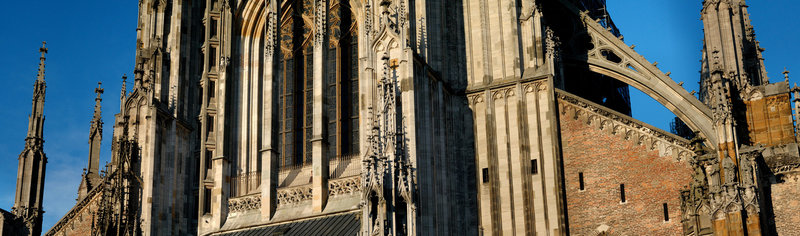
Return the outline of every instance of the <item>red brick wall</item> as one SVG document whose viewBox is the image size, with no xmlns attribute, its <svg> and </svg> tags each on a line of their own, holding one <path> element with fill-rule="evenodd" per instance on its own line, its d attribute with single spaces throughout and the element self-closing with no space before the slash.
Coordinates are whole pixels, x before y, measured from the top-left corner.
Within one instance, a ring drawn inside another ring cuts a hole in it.
<svg viewBox="0 0 800 236">
<path fill-rule="evenodd" d="M 776 227 L 779 235 L 800 235 L 800 173 L 794 172 L 796 173 L 787 174 L 781 179 L 785 182 L 771 185 L 771 194 Z"/>
<path fill-rule="evenodd" d="M 626 140 L 621 136 L 613 135 L 607 130 L 600 130 L 588 125 L 583 121 L 562 116 L 560 120 L 562 145 L 564 163 L 569 226 L 571 235 L 596 235 L 598 227 L 605 225 L 609 226 L 608 232 L 614 234 L 637 235 L 680 235 L 682 231 L 680 220 L 680 190 L 686 185 L 690 183 L 692 171 L 688 163 L 678 162 L 670 157 L 660 157 L 656 150 L 650 151 L 644 146 L 637 145 L 634 140 Z M 626 203 L 620 204 L 619 184 L 625 184 Z M 579 171 L 584 173 L 585 191 L 579 191 Z M 664 221 L 663 203 L 668 203 L 670 221 Z"/>
</svg>

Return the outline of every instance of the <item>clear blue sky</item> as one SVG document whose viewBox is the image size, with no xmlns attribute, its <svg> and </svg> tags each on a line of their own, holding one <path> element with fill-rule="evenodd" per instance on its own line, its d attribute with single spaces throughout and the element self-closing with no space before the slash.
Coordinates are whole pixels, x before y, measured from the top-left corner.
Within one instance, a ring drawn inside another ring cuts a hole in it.
<svg viewBox="0 0 800 236">
<path fill-rule="evenodd" d="M 3 82 L 0 88 L 0 124 L 4 124 L 4 135 L 0 136 L 0 208 L 9 210 L 13 204 L 17 158 L 23 147 L 31 104 L 32 86 L 36 73 L 41 41 L 48 41 L 49 53 L 47 57 L 47 99 L 45 107 L 45 151 L 49 159 L 46 175 L 44 229 L 48 229 L 74 205 L 81 172 L 87 166 L 89 121 L 92 115 L 95 83 L 102 80 L 105 90 L 103 108 L 105 127 L 101 162 L 105 163 L 109 157 L 113 118 L 119 109 L 120 78 L 124 72 L 131 76 L 134 61 L 135 33 L 137 17 L 137 1 L 114 1 L 86 0 L 80 1 L 31 0 L 27 1 L 6 1 L 0 9 L 0 20 L 8 23 L 0 24 L 0 44 L 5 46 L 0 62 L 0 78 Z M 700 0 L 665 1 L 661 0 L 608 0 L 608 9 L 629 44 L 637 44 L 636 50 L 651 61 L 658 61 L 660 69 L 672 72 L 672 78 L 679 82 L 684 80 L 687 90 L 697 90 L 697 86 L 702 34 L 699 18 Z M 767 50 L 764 54 L 770 76 L 773 81 L 782 80 L 783 67 L 796 68 L 800 79 L 800 25 L 795 13 L 800 11 L 800 1 L 774 1 L 751 1 L 750 13 L 759 39 Z M 668 129 L 668 123 L 674 115 L 645 95 L 632 89 L 633 116 L 662 129 Z"/>
<path fill-rule="evenodd" d="M 701 0 L 608 0 L 607 5 L 610 15 L 622 32 L 626 43 L 636 45 L 636 51 L 652 62 L 659 62 L 658 67 L 665 72 L 672 71 L 671 78 L 677 82 L 684 82 L 683 87 L 688 91 L 699 91 L 699 75 L 703 33 L 700 18 Z M 786 0 L 755 1 L 750 0 L 748 4 L 752 23 L 755 28 L 757 39 L 766 50 L 763 54 L 769 78 L 773 82 L 784 81 L 782 73 L 785 67 L 792 72 L 795 68 L 794 76 L 790 75 L 790 84 L 800 81 L 800 17 L 796 16 L 800 9 L 800 1 Z M 631 96 L 633 111 L 633 117 L 667 131 L 674 114 L 648 96 L 631 87 Z"/>
</svg>

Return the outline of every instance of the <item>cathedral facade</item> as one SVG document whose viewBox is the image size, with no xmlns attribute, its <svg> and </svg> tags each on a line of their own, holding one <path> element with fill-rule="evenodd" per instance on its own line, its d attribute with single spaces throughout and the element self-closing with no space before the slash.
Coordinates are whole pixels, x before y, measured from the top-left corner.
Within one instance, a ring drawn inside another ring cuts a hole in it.
<svg viewBox="0 0 800 236">
<path fill-rule="evenodd" d="M 705 31 L 700 93 L 689 92 L 628 45 L 606 11 L 605 0 L 461 0 L 287 0 L 140 0 L 132 89 L 125 76 L 113 129 L 111 162 L 101 169 L 98 158 L 102 136 L 101 105 L 103 90 L 99 84 L 89 139 L 91 148 L 75 206 L 45 235 L 649 235 L 797 235 L 799 146 L 790 99 L 794 91 L 796 113 L 799 89 L 784 82 L 770 83 L 744 0 L 705 0 L 702 13 Z M 41 204 L 46 158 L 43 152 L 44 58 L 47 49 L 42 47 L 40 73 L 35 85 L 33 107 L 25 149 L 20 156 L 16 202 L 11 212 L 0 211 L 2 235 L 41 235 Z M 639 89 L 673 112 L 685 132 L 669 133 L 632 118 L 628 86 Z"/>
</svg>

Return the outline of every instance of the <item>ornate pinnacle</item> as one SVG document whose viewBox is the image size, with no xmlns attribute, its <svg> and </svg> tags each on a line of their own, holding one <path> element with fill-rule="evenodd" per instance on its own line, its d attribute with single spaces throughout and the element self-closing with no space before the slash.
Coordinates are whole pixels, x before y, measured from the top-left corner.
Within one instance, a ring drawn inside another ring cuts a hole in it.
<svg viewBox="0 0 800 236">
<path fill-rule="evenodd" d="M 39 81 L 44 81 L 45 65 L 46 56 L 45 56 L 48 51 L 48 49 L 46 47 L 46 43 L 44 40 L 42 43 L 42 47 L 38 50 L 41 54 L 39 68 L 37 79 Z"/>
<path fill-rule="evenodd" d="M 120 107 L 121 111 L 123 109 L 126 97 L 126 82 L 127 78 L 126 74 L 123 74 L 122 79 L 121 89 L 120 100 Z"/>
</svg>

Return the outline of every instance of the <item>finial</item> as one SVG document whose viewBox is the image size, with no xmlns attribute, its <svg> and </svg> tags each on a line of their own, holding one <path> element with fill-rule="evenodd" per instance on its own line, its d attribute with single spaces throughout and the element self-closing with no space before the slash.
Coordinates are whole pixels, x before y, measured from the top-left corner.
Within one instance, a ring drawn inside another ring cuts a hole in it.
<svg viewBox="0 0 800 236">
<path fill-rule="evenodd" d="M 120 100 L 120 112 L 122 112 L 124 110 L 127 90 L 126 89 L 126 85 L 127 75 L 125 74 L 123 74 L 122 79 L 121 89 Z"/>
<path fill-rule="evenodd" d="M 46 47 L 46 42 L 44 41 L 42 42 L 42 46 L 39 50 L 40 54 L 41 52 L 40 60 L 39 69 L 37 77 L 37 81 L 44 81 L 45 65 L 45 61 L 46 57 L 45 56 L 48 51 L 48 49 Z"/>
<path fill-rule="evenodd" d="M 788 71 L 786 67 L 784 67 L 784 71 L 781 73 L 784 75 L 785 79 L 785 81 L 789 81 L 789 75 L 790 71 Z"/>
<path fill-rule="evenodd" d="M 96 95 L 97 93 L 97 98 L 98 100 L 102 100 L 101 95 L 104 91 L 104 90 L 105 89 L 101 88 L 102 82 L 98 82 L 98 85 L 96 89 L 95 90 Z"/>
<path fill-rule="evenodd" d="M 98 86 L 95 90 L 95 92 L 97 95 L 96 99 L 94 100 L 96 101 L 94 115 L 95 119 L 99 119 L 100 117 L 101 102 L 102 100 L 101 94 L 103 94 L 104 90 L 105 89 L 101 88 L 102 82 L 98 82 Z"/>
<path fill-rule="evenodd" d="M 39 51 L 40 51 L 42 55 L 41 57 L 44 58 L 46 53 L 48 52 L 48 49 L 46 47 L 46 41 L 43 41 L 42 44 L 42 46 Z"/>
<path fill-rule="evenodd" d="M 123 74 L 122 78 L 121 91 L 121 97 L 123 100 L 126 96 L 126 82 L 127 78 L 126 74 Z"/>
</svg>

